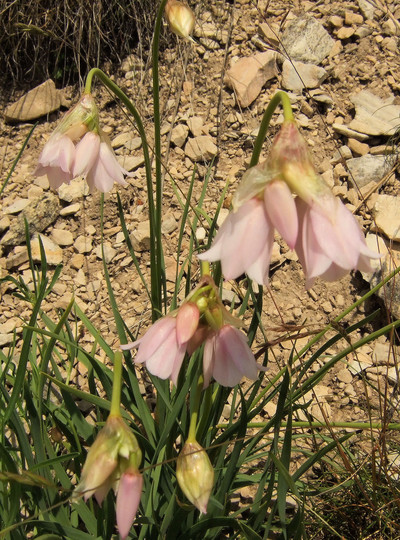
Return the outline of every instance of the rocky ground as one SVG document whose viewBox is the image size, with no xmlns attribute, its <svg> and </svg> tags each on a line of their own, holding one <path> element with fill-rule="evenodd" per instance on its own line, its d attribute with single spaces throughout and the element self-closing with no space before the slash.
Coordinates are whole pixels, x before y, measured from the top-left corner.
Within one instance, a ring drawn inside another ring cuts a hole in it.
<svg viewBox="0 0 400 540">
<path fill-rule="evenodd" d="M 176 192 L 184 199 L 196 164 L 196 176 L 193 203 L 198 202 L 206 176 L 210 175 L 203 206 L 212 217 L 226 182 L 230 183 L 218 223 L 227 215 L 233 189 L 248 166 L 254 141 L 265 107 L 278 88 L 289 92 L 299 126 L 309 146 L 317 170 L 358 219 L 368 237 L 369 245 L 385 254 L 373 277 L 353 273 L 335 284 L 318 281 L 306 292 L 303 271 L 294 253 L 277 236 L 274 250 L 270 289 L 265 292 L 263 319 L 266 334 L 257 336 L 258 345 L 270 340 L 270 369 L 273 374 L 287 360 L 294 341 L 287 338 L 301 332 L 296 344 L 298 351 L 309 338 L 304 334 L 319 330 L 399 263 L 400 227 L 398 158 L 400 117 L 400 66 L 398 58 L 400 9 L 395 0 L 319 1 L 238 0 L 234 2 L 202 2 L 197 5 L 196 45 L 176 40 L 160 54 L 163 150 L 165 182 L 163 233 L 169 291 L 173 290 L 177 258 L 177 240 L 182 214 Z M 32 174 L 41 149 L 56 125 L 62 108 L 78 99 L 76 89 L 66 88 L 60 92 L 49 82 L 30 99 L 8 105 L 0 124 L 0 162 L 3 182 L 36 117 L 40 120 L 0 199 L 0 276 L 22 276 L 26 283 L 31 283 L 23 227 L 24 214 L 31 224 L 33 257 L 39 257 L 37 233 L 41 233 L 49 265 L 64 264 L 62 275 L 44 304 L 49 312 L 66 307 L 73 293 L 85 314 L 113 347 L 118 347 L 118 338 L 109 303 L 102 265 L 100 242 L 100 194 L 90 194 L 81 178 L 61 187 L 58 193 L 51 192 L 46 177 L 34 178 Z M 111 96 L 99 85 L 94 89 L 101 113 L 101 121 L 123 166 L 133 173 L 126 188 L 115 187 L 106 197 L 104 236 L 107 261 L 115 294 L 125 321 L 134 333 L 149 321 L 149 303 L 131 259 L 121 231 L 116 202 L 117 190 L 121 196 L 127 225 L 144 276 L 149 276 L 149 233 L 143 161 L 139 136 Z M 316 390 L 318 399 L 310 412 L 322 419 L 321 404 L 328 419 L 335 421 L 368 419 L 363 374 L 397 403 L 397 347 L 384 336 L 337 366 Z M 143 117 L 151 144 L 153 139 L 149 60 L 132 52 L 114 74 L 116 81 L 134 101 Z M 12 296 L 9 284 L 1 284 L 0 344 L 6 354 L 16 335 L 18 341 L 31 307 Z M 377 307 L 383 308 L 379 326 L 385 323 L 389 315 L 400 317 L 400 295 L 398 284 L 353 312 L 345 324 L 354 322 Z M 245 287 L 245 281 L 225 284 L 225 299 L 238 306 Z M 371 390 L 372 416 L 379 419 L 384 409 L 378 393 Z M 207 221 L 199 222 L 195 234 L 199 247 L 207 241 Z M 84 390 L 87 386 L 83 366 L 77 364 L 71 376 Z M 182 265 L 188 252 L 190 231 L 188 226 L 179 259 Z M 283 116 L 279 112 L 273 116 L 271 135 L 276 133 Z M 93 339 L 86 331 L 80 337 L 81 343 L 90 347 Z M 296 332 L 288 332 L 288 325 L 296 325 Z M 274 404 L 264 415 L 274 414 Z M 45 106 L 32 114 L 33 106 Z M 391 421 L 400 421 L 396 411 Z M 354 333 L 352 341 L 362 336 Z"/>
</svg>

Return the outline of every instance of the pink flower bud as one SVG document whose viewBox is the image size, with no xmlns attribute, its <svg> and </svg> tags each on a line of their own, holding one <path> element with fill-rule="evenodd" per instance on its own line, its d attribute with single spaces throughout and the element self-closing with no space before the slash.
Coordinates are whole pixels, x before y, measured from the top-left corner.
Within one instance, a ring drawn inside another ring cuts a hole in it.
<svg viewBox="0 0 400 540">
<path fill-rule="evenodd" d="M 187 441 L 178 457 L 177 462 L 176 473 L 178 482 L 183 492 L 189 500 L 201 513 L 206 514 L 207 510 L 207 506 L 214 482 L 214 471 L 207 454 L 197 441 L 189 442 Z"/>
<path fill-rule="evenodd" d="M 133 469 L 127 469 L 121 476 L 119 484 L 116 502 L 116 516 L 119 533 L 122 540 L 126 540 L 137 512 L 140 501 L 143 483 L 143 477 L 139 472 Z"/>
</svg>

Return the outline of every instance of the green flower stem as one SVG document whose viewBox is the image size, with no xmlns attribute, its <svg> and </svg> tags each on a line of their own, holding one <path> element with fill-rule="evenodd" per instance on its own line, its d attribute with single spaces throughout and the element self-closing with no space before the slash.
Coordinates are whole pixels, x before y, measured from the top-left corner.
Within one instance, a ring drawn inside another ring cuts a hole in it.
<svg viewBox="0 0 400 540">
<path fill-rule="evenodd" d="M 211 274 L 210 269 L 210 265 L 208 261 L 201 261 L 200 268 L 201 276 L 210 276 Z"/>
<path fill-rule="evenodd" d="M 156 19 L 154 31 L 152 51 L 153 96 L 154 124 L 154 131 L 155 141 L 154 145 L 155 157 L 156 198 L 155 215 L 155 236 L 150 237 L 155 239 L 155 244 L 157 264 L 156 272 L 158 281 L 152 284 L 152 289 L 158 287 L 157 294 L 159 297 L 159 303 L 158 307 L 161 311 L 161 284 L 165 282 L 165 277 L 162 282 L 163 264 L 162 235 L 161 232 L 162 210 L 162 194 L 163 190 L 162 179 L 161 140 L 161 122 L 160 107 L 159 84 L 159 41 L 161 28 L 162 18 L 167 0 L 162 0 L 159 7 Z M 164 287 L 164 301 L 166 304 L 166 291 Z"/>
<path fill-rule="evenodd" d="M 122 352 L 116 351 L 114 354 L 113 384 L 112 391 L 112 395 L 110 412 L 110 416 L 121 416 L 120 409 L 121 395 L 122 373 Z"/>
<path fill-rule="evenodd" d="M 200 403 L 201 395 L 203 388 L 203 381 L 204 383 L 203 375 L 200 375 L 198 381 L 194 400 L 193 409 L 191 413 L 190 425 L 187 440 L 186 442 L 192 443 L 197 441 L 196 437 L 197 425 Z"/>
<path fill-rule="evenodd" d="M 371 289 L 362 297 L 346 309 L 321 331 L 310 340 L 292 359 L 292 363 L 301 357 L 330 330 L 334 329 L 334 325 L 339 322 L 353 310 L 363 303 L 367 299 L 378 291 L 382 287 L 391 280 L 394 276 L 400 272 L 400 266 L 399 266 L 377 285 Z M 353 346 L 349 348 L 350 350 L 345 354 L 348 354 L 360 346 L 390 331 L 400 325 L 400 320 L 398 320 L 386 326 L 378 331 L 368 335 Z M 252 409 L 284 374 L 287 368 L 284 366 L 263 390 L 256 397 L 251 405 Z M 334 358 L 336 362 L 337 355 Z"/>
<path fill-rule="evenodd" d="M 294 121 L 293 113 L 289 97 L 285 91 L 278 91 L 271 100 L 265 111 L 258 134 L 255 141 L 253 152 L 249 167 L 257 165 L 261 151 L 273 113 L 279 104 L 281 104 L 283 108 L 283 112 L 285 121 Z"/>
<path fill-rule="evenodd" d="M 369 422 L 331 422 L 327 423 L 316 421 L 293 421 L 291 424 L 293 428 L 337 428 L 363 430 L 367 430 L 374 429 L 378 430 L 382 429 L 389 430 L 400 430 L 400 423 Z M 247 424 L 247 428 L 261 429 L 267 426 L 268 422 L 251 422 Z M 228 423 L 222 423 L 215 426 L 220 429 L 226 429 L 232 425 Z M 281 427 L 287 427 L 287 422 L 282 420 Z"/>
<path fill-rule="evenodd" d="M 132 102 L 120 88 L 101 70 L 97 68 L 93 68 L 89 73 L 86 80 L 85 89 L 85 93 L 90 93 L 94 77 L 96 77 L 111 91 L 122 101 L 135 120 L 142 142 L 145 165 L 147 190 L 148 194 L 150 229 L 150 235 L 154 240 L 157 231 L 160 230 L 160 224 L 157 220 L 154 202 L 151 165 L 149 153 L 149 148 L 143 124 L 140 116 Z M 158 318 L 161 312 L 161 269 L 162 261 L 160 255 L 160 249 L 159 242 L 151 242 L 150 249 L 151 292 L 152 310 L 152 318 L 153 322 Z M 161 234 L 157 238 L 161 238 Z"/>
</svg>

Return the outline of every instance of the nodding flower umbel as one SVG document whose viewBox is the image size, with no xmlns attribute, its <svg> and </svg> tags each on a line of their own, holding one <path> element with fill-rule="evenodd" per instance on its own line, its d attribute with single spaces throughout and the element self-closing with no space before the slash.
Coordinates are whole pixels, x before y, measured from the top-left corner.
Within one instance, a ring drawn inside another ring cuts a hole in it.
<svg viewBox="0 0 400 540">
<path fill-rule="evenodd" d="M 296 250 L 305 272 L 307 288 L 311 286 L 317 275 L 329 281 L 339 279 L 352 269 L 371 271 L 370 259 L 381 257 L 367 247 L 364 236 L 354 216 L 333 193 L 314 169 L 304 140 L 292 120 L 286 120 L 274 141 L 266 161 L 247 170 L 243 177 L 233 198 L 233 210 L 221 226 L 210 249 L 198 256 L 200 260 L 212 262 L 220 260 L 224 276 L 228 279 L 234 279 L 245 273 L 259 284 L 268 284 L 268 276 L 275 229 L 279 232 L 290 248 Z"/>
<path fill-rule="evenodd" d="M 212 376 L 220 385 L 233 387 L 245 376 L 253 380 L 257 378 L 258 367 L 245 335 L 238 329 L 243 323 L 227 311 L 220 300 L 216 286 L 210 276 L 203 276 L 199 284 L 189 295 L 178 309 L 155 322 L 139 340 L 120 347 L 124 350 L 139 348 L 134 363 L 144 363 L 149 372 L 163 379 L 170 378 L 176 386 L 180 369 L 186 352 L 191 354 L 204 343 L 203 371 L 204 375 L 204 387 L 208 386 Z"/>
<path fill-rule="evenodd" d="M 141 496 L 143 480 L 138 468 L 141 460 L 141 452 L 135 436 L 120 416 L 110 415 L 88 452 L 79 483 L 74 490 L 73 499 L 83 496 L 86 501 L 93 494 L 100 506 L 111 488 L 117 492 L 116 511 L 117 523 L 120 535 L 123 540 L 127 537 L 137 512 Z"/>
<path fill-rule="evenodd" d="M 76 106 L 67 112 L 45 145 L 39 157 L 38 164 L 33 174 L 37 176 L 47 175 L 51 188 L 57 189 L 64 183 L 69 184 L 73 178 L 81 175 L 85 177 L 91 191 L 96 189 L 102 192 L 107 192 L 111 190 L 115 181 L 125 187 L 124 174 L 128 174 L 119 164 L 107 138 L 100 128 L 98 111 L 94 99 L 91 94 L 84 94 Z"/>
</svg>

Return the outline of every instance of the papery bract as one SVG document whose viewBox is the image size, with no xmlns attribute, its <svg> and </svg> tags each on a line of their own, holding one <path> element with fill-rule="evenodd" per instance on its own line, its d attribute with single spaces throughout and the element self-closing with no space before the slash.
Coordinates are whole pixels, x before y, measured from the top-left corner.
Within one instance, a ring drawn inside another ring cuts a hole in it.
<svg viewBox="0 0 400 540">
<path fill-rule="evenodd" d="M 191 37 L 195 23 L 195 17 L 193 11 L 189 7 L 178 0 L 168 0 L 165 9 L 165 14 L 170 27 L 173 32 L 184 39 L 194 41 Z"/>
<path fill-rule="evenodd" d="M 201 513 L 206 514 L 207 510 L 207 506 L 213 485 L 214 481 L 214 471 L 208 456 L 206 452 L 197 441 L 187 441 L 179 455 L 177 461 L 176 473 L 178 482 L 183 492 L 189 500 Z"/>
<path fill-rule="evenodd" d="M 114 416 L 110 415 L 105 425 L 100 432 L 89 450 L 82 472 L 79 484 L 75 487 L 73 498 L 76 499 L 82 495 L 86 501 L 90 496 L 94 495 L 99 505 L 101 505 L 105 497 L 110 489 L 117 486 L 120 477 L 128 467 L 132 467 L 132 463 L 139 465 L 141 458 L 141 452 L 135 436 L 124 422 L 120 416 Z"/>
</svg>

